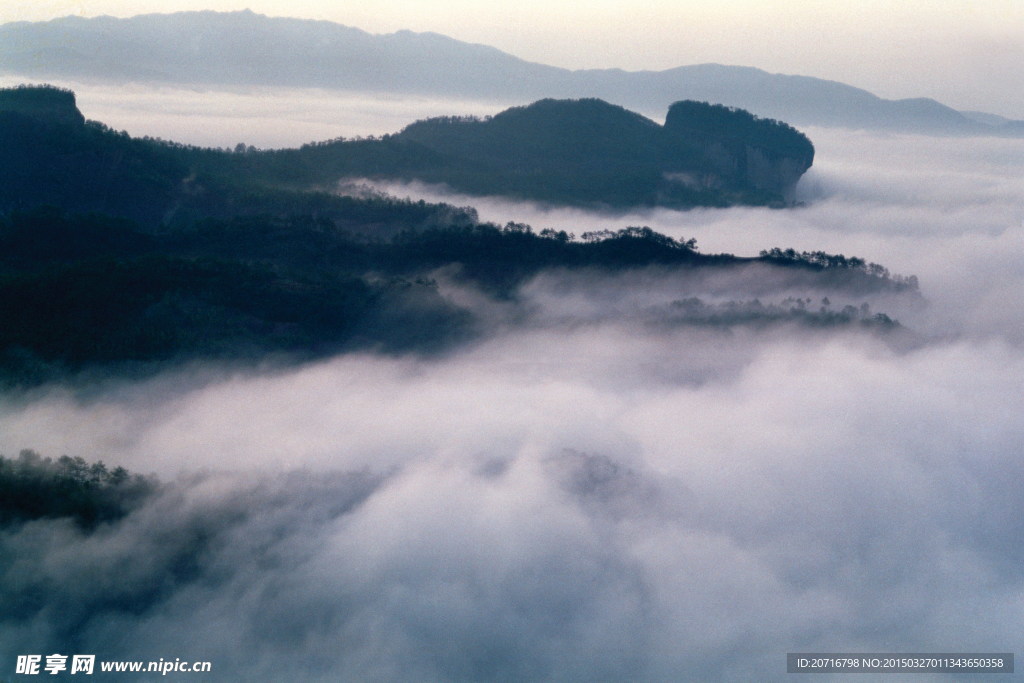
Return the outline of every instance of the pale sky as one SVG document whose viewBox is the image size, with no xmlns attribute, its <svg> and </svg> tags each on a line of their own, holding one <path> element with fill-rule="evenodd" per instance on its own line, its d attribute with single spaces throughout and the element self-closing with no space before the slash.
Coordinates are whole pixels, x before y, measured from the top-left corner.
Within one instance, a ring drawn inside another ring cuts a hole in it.
<svg viewBox="0 0 1024 683">
<path fill-rule="evenodd" d="M 377 0 L 354 2 L 315 0 L 37 0 L 0 0 L 0 22 L 20 20 L 40 21 L 69 14 L 127 16 L 144 13 L 202 9 L 227 10 L 251 9 L 261 14 L 326 19 L 380 34 L 403 29 L 438 32 L 461 40 L 491 45 L 524 59 L 569 68 L 663 69 L 704 62 L 754 66 L 773 72 L 806 75 L 841 81 L 889 98 L 930 96 L 958 109 L 976 109 L 1024 120 L 1024 0 L 642 0 L 518 0 L 512 4 L 485 0 Z"/>
</svg>

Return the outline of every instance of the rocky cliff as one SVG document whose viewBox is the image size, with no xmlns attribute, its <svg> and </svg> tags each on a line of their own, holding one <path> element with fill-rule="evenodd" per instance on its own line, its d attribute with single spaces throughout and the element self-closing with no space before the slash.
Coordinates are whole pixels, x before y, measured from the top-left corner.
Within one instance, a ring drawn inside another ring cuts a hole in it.
<svg viewBox="0 0 1024 683">
<path fill-rule="evenodd" d="M 785 123 L 757 117 L 743 110 L 693 101 L 680 101 L 670 107 L 664 126 L 666 135 L 699 147 L 706 170 L 700 181 L 714 187 L 741 189 L 778 195 L 787 203 L 792 203 L 796 184 L 813 162 L 814 149 L 809 139 Z"/>
<path fill-rule="evenodd" d="M 422 146 L 439 155 L 441 162 L 432 168 L 416 169 L 417 179 L 442 182 L 469 193 L 508 194 L 533 199 L 574 204 L 606 204 L 612 207 L 654 205 L 679 207 L 743 205 L 791 205 L 798 180 L 813 162 L 814 148 L 808 138 L 785 123 L 758 118 L 746 111 L 693 101 L 677 102 L 670 108 L 664 126 L 635 113 L 597 99 L 547 100 L 508 110 L 486 120 L 444 117 L 415 123 L 395 137 Z"/>
</svg>

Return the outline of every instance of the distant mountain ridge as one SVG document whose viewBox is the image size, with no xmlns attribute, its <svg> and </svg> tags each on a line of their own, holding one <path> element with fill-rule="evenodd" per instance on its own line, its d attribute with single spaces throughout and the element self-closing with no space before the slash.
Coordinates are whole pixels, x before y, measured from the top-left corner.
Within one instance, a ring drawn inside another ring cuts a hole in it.
<svg viewBox="0 0 1024 683">
<path fill-rule="evenodd" d="M 327 21 L 267 17 L 247 11 L 221 13 L 209 11 L 142 15 L 126 19 L 68 17 L 45 22 L 17 22 L 0 25 L 0 72 L 39 78 L 96 79 L 186 84 L 290 86 L 518 101 L 552 98 L 597 98 L 647 113 L 663 113 L 672 102 L 689 99 L 742 108 L 761 116 L 799 124 L 912 131 L 925 133 L 1021 135 L 1024 122 L 1003 120 L 974 112 L 964 114 L 928 98 L 887 100 L 850 85 L 811 77 L 773 74 L 755 68 L 709 64 L 685 66 L 663 71 L 570 70 L 528 62 L 491 47 L 459 41 L 439 34 L 402 31 L 381 36 Z"/>
</svg>

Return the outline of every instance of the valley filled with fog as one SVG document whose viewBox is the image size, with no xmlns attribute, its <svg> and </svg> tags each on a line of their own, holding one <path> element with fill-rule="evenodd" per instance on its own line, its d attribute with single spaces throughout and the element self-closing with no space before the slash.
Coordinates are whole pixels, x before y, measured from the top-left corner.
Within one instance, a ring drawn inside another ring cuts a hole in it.
<svg viewBox="0 0 1024 683">
<path fill-rule="evenodd" d="M 708 274 L 653 267 L 604 275 L 586 270 L 549 270 L 536 276 L 508 300 L 486 300 L 445 271 L 434 273 L 439 293 L 483 320 L 482 333 L 466 344 L 429 355 L 355 352 L 294 367 L 240 367 L 198 363 L 144 379 L 101 378 L 86 386 L 52 384 L 0 396 L 0 452 L 76 456 L 155 475 L 160 483 L 129 515 L 87 533 L 69 521 L 40 519 L 0 533 L 1 563 L 0 650 L 100 652 L 108 659 L 154 659 L 172 652 L 211 662 L 229 678 L 316 680 L 775 680 L 785 678 L 785 652 L 1010 652 L 1024 614 L 1022 444 L 1024 440 L 1024 139 L 939 137 L 814 128 L 815 163 L 797 187 L 801 206 L 605 214 L 449 194 L 445 188 L 364 182 L 377 191 L 477 208 L 481 220 L 575 233 L 645 226 L 679 239 L 695 238 L 701 252 L 752 256 L 774 247 L 858 256 L 920 281 L 919 292 L 882 292 L 835 287 L 750 267 Z M 83 112 L 117 129 L 199 145 L 276 147 L 335 137 L 388 133 L 426 115 L 495 113 L 498 105 L 330 95 L 316 91 L 216 93 L 74 84 Z M 887 316 L 899 325 L 807 325 L 794 318 L 766 321 L 764 309 L 855 310 Z"/>
</svg>

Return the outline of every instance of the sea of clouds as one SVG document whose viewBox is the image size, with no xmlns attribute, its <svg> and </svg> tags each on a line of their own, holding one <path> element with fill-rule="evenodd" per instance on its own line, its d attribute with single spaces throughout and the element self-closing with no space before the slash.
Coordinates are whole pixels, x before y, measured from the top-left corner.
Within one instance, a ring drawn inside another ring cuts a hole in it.
<svg viewBox="0 0 1024 683">
<path fill-rule="evenodd" d="M 7 653 L 96 653 L 100 659 L 211 660 L 215 680 L 782 680 L 787 652 L 1006 652 L 1015 650 L 1024 613 L 1024 413 L 1019 395 L 1024 370 L 1024 140 L 941 138 L 811 129 L 818 157 L 799 187 L 803 207 L 790 210 L 747 209 L 610 215 L 446 194 L 441 188 L 390 184 L 389 192 L 477 206 L 482 219 L 576 232 L 644 225 L 677 237 L 696 237 L 702 251 L 751 255 L 774 246 L 856 255 L 920 279 L 920 297 L 844 294 L 903 323 L 898 336 L 865 330 L 659 324 L 656 313 L 689 296 L 711 301 L 836 296 L 771 280 L 757 269 L 714 279 L 651 270 L 604 277 L 594 273 L 547 272 L 525 286 L 518 301 L 496 304 L 440 279 L 445 295 L 489 317 L 481 339 L 435 357 L 350 354 L 295 368 L 241 369 L 198 365 L 141 381 L 104 380 L 89 388 L 56 386 L 0 397 L 0 453 L 72 454 L 160 476 L 162 489 L 126 518 L 86 534 L 66 521 L 42 520 L 0 532 L 0 651 Z"/>
</svg>

